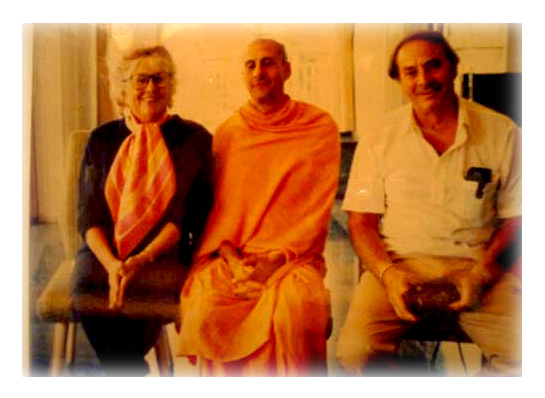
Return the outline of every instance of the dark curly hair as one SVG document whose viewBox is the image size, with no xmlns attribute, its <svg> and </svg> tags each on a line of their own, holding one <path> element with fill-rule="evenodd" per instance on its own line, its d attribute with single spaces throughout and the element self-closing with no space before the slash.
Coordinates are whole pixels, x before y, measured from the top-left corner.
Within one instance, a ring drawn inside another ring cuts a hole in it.
<svg viewBox="0 0 545 398">
<path fill-rule="evenodd" d="M 403 45 L 407 44 L 409 42 L 417 40 L 422 40 L 441 45 L 445 52 L 447 58 L 454 68 L 459 64 L 459 57 L 452 48 L 441 33 L 436 31 L 418 31 L 404 38 L 396 47 L 392 53 L 389 64 L 388 74 L 392 79 L 397 80 L 399 79 L 399 71 L 397 63 L 397 55 Z"/>
</svg>

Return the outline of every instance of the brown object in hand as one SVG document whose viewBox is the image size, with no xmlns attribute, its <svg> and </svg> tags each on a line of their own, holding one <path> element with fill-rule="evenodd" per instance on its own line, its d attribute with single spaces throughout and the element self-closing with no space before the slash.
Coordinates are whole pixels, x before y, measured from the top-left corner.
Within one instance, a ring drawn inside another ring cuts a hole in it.
<svg viewBox="0 0 545 398">
<path fill-rule="evenodd" d="M 448 282 L 441 281 L 439 282 L 433 282 L 411 287 L 404 296 L 405 301 L 409 310 L 414 314 L 421 317 L 433 317 L 451 315 L 455 312 L 448 307 L 450 304 L 460 299 L 460 295 L 455 285 Z"/>
</svg>

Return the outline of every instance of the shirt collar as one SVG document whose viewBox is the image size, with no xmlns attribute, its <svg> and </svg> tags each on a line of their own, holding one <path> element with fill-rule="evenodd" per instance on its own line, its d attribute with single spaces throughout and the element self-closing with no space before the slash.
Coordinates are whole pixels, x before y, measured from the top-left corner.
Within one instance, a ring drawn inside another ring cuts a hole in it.
<svg viewBox="0 0 545 398">
<path fill-rule="evenodd" d="M 458 97 L 458 105 L 459 103 L 458 111 L 457 130 L 455 140 L 451 148 L 461 145 L 466 142 L 470 129 L 470 121 L 468 113 L 467 108 L 466 100 L 462 98 Z M 408 133 L 422 135 L 421 129 L 417 123 L 412 108 L 409 103 L 408 109 L 407 116 L 409 122 L 408 125 Z"/>
<path fill-rule="evenodd" d="M 458 112 L 457 128 L 456 137 L 453 146 L 461 145 L 466 142 L 469 134 L 470 128 L 469 115 L 468 115 L 466 103 L 464 99 L 458 97 L 458 105 L 459 103 Z"/>
</svg>

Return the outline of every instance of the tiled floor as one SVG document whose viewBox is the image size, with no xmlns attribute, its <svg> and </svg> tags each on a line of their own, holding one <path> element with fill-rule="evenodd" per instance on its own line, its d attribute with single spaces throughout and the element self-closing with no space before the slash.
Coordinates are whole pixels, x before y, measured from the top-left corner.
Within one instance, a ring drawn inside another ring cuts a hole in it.
<svg viewBox="0 0 545 398">
<path fill-rule="evenodd" d="M 46 283 L 64 256 L 58 229 L 55 224 L 33 225 L 30 230 L 29 298 L 31 319 L 30 336 L 31 368 L 29 374 L 33 376 L 47 375 L 52 342 L 53 325 L 42 322 L 35 314 L 35 303 Z M 357 280 L 357 262 L 345 229 L 345 215 L 341 212 L 337 202 L 326 245 L 325 254 L 328 271 L 325 282 L 331 294 L 333 325 L 332 334 L 328 341 L 328 363 L 330 376 L 339 376 L 344 375 L 334 357 L 336 341 L 348 309 L 351 295 Z M 78 376 L 103 376 L 98 361 L 80 326 L 77 333 L 77 347 L 74 374 Z M 461 364 L 457 345 L 442 343 L 436 374 L 441 375 L 460 374 Z M 174 358 L 174 375 L 179 376 L 198 376 L 197 368 L 189 364 L 187 360 L 182 358 Z M 469 375 L 478 369 L 479 353 L 472 345 L 464 345 L 464 355 Z M 158 375 L 153 349 L 148 355 L 152 375 Z M 168 325 L 167 330 L 172 345 L 176 344 L 176 332 L 173 325 Z M 430 346 L 427 350 L 429 358 Z"/>
</svg>

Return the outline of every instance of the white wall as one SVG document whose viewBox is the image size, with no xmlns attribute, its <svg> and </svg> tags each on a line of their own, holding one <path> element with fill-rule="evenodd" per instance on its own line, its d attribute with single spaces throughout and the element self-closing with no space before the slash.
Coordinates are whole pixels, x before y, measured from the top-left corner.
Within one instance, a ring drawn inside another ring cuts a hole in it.
<svg viewBox="0 0 545 398">
<path fill-rule="evenodd" d="M 59 187 L 63 177 L 63 148 L 69 133 L 74 130 L 95 128 L 98 122 L 97 86 L 108 88 L 108 74 L 97 78 L 97 71 L 108 68 L 98 62 L 102 62 L 103 41 L 98 45 L 100 57 L 97 62 L 97 32 L 106 32 L 106 66 L 112 70 L 121 51 L 129 47 L 162 43 L 171 51 L 178 69 L 178 90 L 172 111 L 203 124 L 212 132 L 224 120 L 248 100 L 242 73 L 242 56 L 248 43 L 258 37 L 270 37 L 285 44 L 292 66 L 292 76 L 287 85 L 287 91 L 294 98 L 313 103 L 330 112 L 336 120 L 341 131 L 354 131 L 357 139 L 379 117 L 405 102 L 397 83 L 387 77 L 387 68 L 390 52 L 401 38 L 410 31 L 425 28 L 427 24 L 159 24 L 103 24 L 99 30 L 95 24 L 36 25 L 34 29 L 32 121 L 33 153 L 35 164 L 35 195 L 39 200 L 34 212 L 40 221 L 53 222 L 59 217 L 61 199 Z M 521 36 L 520 25 L 494 24 L 444 24 L 444 32 L 461 56 L 460 72 L 500 72 L 521 70 Z M 102 96 L 101 115 L 109 114 Z"/>
<path fill-rule="evenodd" d="M 352 25 L 342 24 L 124 24 L 35 24 L 34 29 L 32 118 L 32 135 L 36 207 L 33 215 L 41 222 L 56 222 L 61 212 L 62 194 L 61 186 L 64 176 L 63 154 L 68 135 L 75 130 L 95 128 L 104 115 L 118 116 L 111 109 L 111 104 L 105 105 L 104 90 L 109 91 L 109 80 L 123 50 L 162 43 L 171 51 L 178 70 L 178 85 L 172 111 L 203 124 L 212 132 L 223 121 L 248 100 L 242 73 L 243 69 L 242 56 L 248 43 L 258 37 L 271 37 L 285 44 L 292 66 L 293 74 L 287 84 L 287 91 L 294 98 L 311 102 L 330 112 L 336 120 L 341 131 L 352 130 L 354 125 L 352 63 Z M 107 36 L 105 42 L 96 38 L 100 33 Z"/>
<path fill-rule="evenodd" d="M 396 42 L 404 36 L 404 26 L 400 24 L 357 24 L 355 28 L 354 41 L 354 69 L 355 91 L 355 106 L 356 122 L 354 134 L 354 138 L 359 139 L 364 132 L 372 125 L 374 120 L 402 104 L 403 98 L 396 84 L 387 75 L 388 61 L 390 52 Z"/>
<path fill-rule="evenodd" d="M 354 119 L 352 97 L 352 87 L 351 25 L 335 24 L 298 24 L 237 24 L 217 25 L 195 24 L 173 24 L 164 27 L 163 34 L 164 43 L 174 57 L 178 72 L 178 91 L 174 101 L 174 111 L 188 118 L 200 122 L 213 132 L 215 128 L 249 99 L 243 79 L 243 54 L 248 44 L 257 37 L 265 37 L 275 39 L 285 45 L 292 68 L 292 75 L 286 85 L 286 91 L 294 98 L 310 102 L 330 112 L 337 122 L 341 131 L 353 129 Z"/>
<path fill-rule="evenodd" d="M 402 38 L 411 31 L 426 28 L 426 24 L 356 24 L 354 38 L 354 60 L 356 125 L 355 136 L 357 140 L 372 125 L 373 121 L 406 102 L 397 83 L 387 76 L 388 63 L 391 52 Z M 521 38 L 520 25 L 498 24 L 444 24 L 443 33 L 460 57 L 459 74 L 456 84 L 457 91 L 461 94 L 461 74 L 466 73 L 502 73 L 511 71 L 521 71 Z"/>
</svg>

